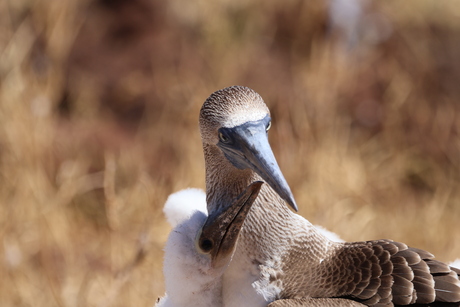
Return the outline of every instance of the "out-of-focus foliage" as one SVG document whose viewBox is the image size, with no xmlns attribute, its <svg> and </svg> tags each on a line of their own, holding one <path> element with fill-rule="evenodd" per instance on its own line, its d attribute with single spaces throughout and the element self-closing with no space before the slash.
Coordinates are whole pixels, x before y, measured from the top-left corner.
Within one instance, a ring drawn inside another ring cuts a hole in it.
<svg viewBox="0 0 460 307">
<path fill-rule="evenodd" d="M 201 104 L 212 91 L 234 84 L 249 86 L 259 92 L 272 110 L 273 126 L 269 134 L 274 151 L 296 198 L 303 216 L 336 232 L 346 240 L 389 238 L 431 251 L 441 260 L 448 261 L 460 256 L 460 110 L 460 7 L 455 0 L 366 1 L 362 0 L 290 1 L 86 0 L 7 0 L 0 2 L 0 270 L 0 306 L 151 306 L 162 291 L 162 248 L 169 230 L 161 210 L 168 194 L 186 187 L 204 187 L 204 168 L 197 120 Z"/>
</svg>

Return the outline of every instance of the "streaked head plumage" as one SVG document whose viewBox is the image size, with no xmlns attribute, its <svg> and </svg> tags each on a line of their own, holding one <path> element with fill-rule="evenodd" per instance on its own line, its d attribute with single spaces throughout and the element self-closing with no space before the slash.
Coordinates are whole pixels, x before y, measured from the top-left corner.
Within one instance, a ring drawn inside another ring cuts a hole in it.
<svg viewBox="0 0 460 307">
<path fill-rule="evenodd" d="M 216 144 L 218 140 L 217 134 L 217 130 L 222 127 L 228 128 L 232 128 L 247 122 L 260 120 L 270 114 L 269 110 L 262 98 L 258 93 L 248 87 L 240 86 L 232 86 L 214 92 L 207 98 L 202 107 L 200 113 L 200 129 L 203 142 L 211 144 Z"/>
</svg>

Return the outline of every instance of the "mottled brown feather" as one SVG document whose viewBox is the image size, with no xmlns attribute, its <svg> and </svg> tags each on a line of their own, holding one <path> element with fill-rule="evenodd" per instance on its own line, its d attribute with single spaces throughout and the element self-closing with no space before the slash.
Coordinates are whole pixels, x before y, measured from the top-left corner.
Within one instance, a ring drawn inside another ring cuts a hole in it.
<svg viewBox="0 0 460 307">
<path fill-rule="evenodd" d="M 333 271 L 336 276 L 328 278 L 340 286 L 334 296 L 353 299 L 369 306 L 388 305 L 431 304 L 436 301 L 443 302 L 455 302 L 460 301 L 460 283 L 457 272 L 452 271 L 446 264 L 433 259 L 433 254 L 419 249 L 407 247 L 407 245 L 389 240 L 348 243 L 342 244 L 324 265 L 326 266 L 325 277 Z M 346 281 L 354 285 L 346 284 L 341 281 Z M 341 271 L 343 264 L 347 268 Z M 348 271 L 351 276 L 346 276 Z"/>
<path fill-rule="evenodd" d="M 430 271 L 431 274 L 441 274 L 448 273 L 451 271 L 453 271 L 448 265 L 437 260 L 432 259 L 428 259 L 424 261 L 428 264 Z"/>
<path fill-rule="evenodd" d="M 413 299 L 414 290 L 414 286 L 411 281 L 407 280 L 406 278 L 396 275 L 397 276 L 393 276 L 395 283 L 399 285 L 399 286 L 394 288 L 392 292 L 393 297 L 393 301 L 395 304 L 406 305 L 416 302 Z"/>
<path fill-rule="evenodd" d="M 325 298 L 320 298 L 316 299 L 312 298 L 304 298 L 300 299 L 284 299 L 275 301 L 269 304 L 268 307 L 299 307 L 303 306 L 316 307 L 364 307 L 365 305 L 355 301 L 343 299 Z"/>
</svg>

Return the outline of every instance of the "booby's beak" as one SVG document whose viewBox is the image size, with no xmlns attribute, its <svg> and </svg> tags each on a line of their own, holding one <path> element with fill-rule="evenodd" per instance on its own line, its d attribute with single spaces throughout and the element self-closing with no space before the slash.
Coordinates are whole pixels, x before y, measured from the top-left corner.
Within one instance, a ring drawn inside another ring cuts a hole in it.
<svg viewBox="0 0 460 307">
<path fill-rule="evenodd" d="M 264 119 L 257 121 L 250 122 L 231 128 L 219 128 L 219 141 L 217 145 L 223 152 L 228 160 L 236 167 L 240 169 L 245 169 L 249 168 L 253 170 L 263 178 L 275 191 L 282 198 L 296 211 L 299 211 L 291 191 L 277 163 L 268 141 L 267 131 L 270 126 L 271 118 L 267 115 Z"/>
<path fill-rule="evenodd" d="M 229 206 L 224 206 L 228 208 L 221 212 L 209 215 L 200 233 L 197 241 L 198 247 L 203 253 L 209 253 L 211 257 L 211 263 L 213 268 L 220 268 L 225 267 L 229 262 L 229 258 L 233 254 L 239 234 L 248 213 L 252 205 L 257 197 L 263 182 L 257 181 L 248 186 L 244 192 L 236 199 L 234 203 Z"/>
</svg>

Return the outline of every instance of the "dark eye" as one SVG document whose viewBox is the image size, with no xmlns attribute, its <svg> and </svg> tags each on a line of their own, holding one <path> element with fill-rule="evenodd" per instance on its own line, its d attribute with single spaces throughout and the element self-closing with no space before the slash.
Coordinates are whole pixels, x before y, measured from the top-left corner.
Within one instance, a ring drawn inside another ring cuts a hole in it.
<svg viewBox="0 0 460 307">
<path fill-rule="evenodd" d="M 210 252 L 213 247 L 213 242 L 209 239 L 203 239 L 200 243 L 200 248 L 201 248 L 203 252 Z"/>
<path fill-rule="evenodd" d="M 221 132 L 219 132 L 219 137 L 220 141 L 224 142 L 222 143 L 227 143 L 229 140 L 230 139 Z"/>
<path fill-rule="evenodd" d="M 267 132 L 271 127 L 271 122 L 272 121 L 268 122 L 266 129 Z"/>
</svg>

